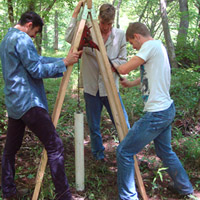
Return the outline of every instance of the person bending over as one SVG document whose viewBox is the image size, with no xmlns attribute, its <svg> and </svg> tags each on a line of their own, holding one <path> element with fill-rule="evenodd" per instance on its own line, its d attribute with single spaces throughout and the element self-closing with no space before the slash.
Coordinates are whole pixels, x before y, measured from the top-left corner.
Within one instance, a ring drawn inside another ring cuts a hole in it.
<svg viewBox="0 0 200 200">
<path fill-rule="evenodd" d="M 67 66 L 76 63 L 78 60 L 80 52 L 74 53 L 70 50 L 69 54 L 64 58 L 43 57 L 38 54 L 31 38 L 35 38 L 37 34 L 42 31 L 43 21 L 37 13 L 33 12 L 25 12 L 21 17 L 17 25 L 10 29 L 0 44 L 0 52 L 4 83 L 5 81 L 5 102 L 8 114 L 8 125 L 6 141 L 3 153 L 2 162 L 2 192 L 4 200 L 15 199 L 18 195 L 14 181 L 15 173 L 15 156 L 17 152 L 21 147 L 26 125 L 37 136 L 44 146 L 47 152 L 49 164 L 56 194 L 56 199 L 63 200 L 71 200 L 71 195 L 67 179 L 65 174 L 63 150 L 64 150 L 62 141 L 56 131 L 48 112 L 47 101 L 43 84 L 43 78 L 49 78 L 62 76 L 62 73 L 66 71 Z"/>
<path fill-rule="evenodd" d="M 125 87 L 131 87 L 141 84 L 141 90 L 144 103 L 144 116 L 134 123 L 134 124 L 117 148 L 117 163 L 118 171 L 117 173 L 119 197 L 120 200 L 138 200 L 138 197 L 135 185 L 134 172 L 134 161 L 133 156 L 139 152 L 148 144 L 152 141 L 154 142 L 155 150 L 156 154 L 162 161 L 173 181 L 173 187 L 180 195 L 188 195 L 193 193 L 193 188 L 190 182 L 187 174 L 175 152 L 172 151 L 171 142 L 171 124 L 175 116 L 175 108 L 174 103 L 169 94 L 171 74 L 169 61 L 166 49 L 160 40 L 154 40 L 151 36 L 149 31 L 145 25 L 136 21 L 135 23 L 130 23 L 126 33 L 126 40 L 132 45 L 133 49 L 138 50 L 137 54 L 131 60 L 124 64 L 117 67 L 118 72 L 121 74 L 127 74 L 133 70 L 135 70 L 140 66 L 140 77 L 130 82 L 126 78 L 120 83 Z"/>
</svg>

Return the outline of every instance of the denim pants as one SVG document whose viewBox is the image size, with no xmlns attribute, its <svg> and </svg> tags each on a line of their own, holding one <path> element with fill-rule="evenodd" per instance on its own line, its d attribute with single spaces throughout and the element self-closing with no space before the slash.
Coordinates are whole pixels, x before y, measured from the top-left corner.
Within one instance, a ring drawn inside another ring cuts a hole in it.
<svg viewBox="0 0 200 200">
<path fill-rule="evenodd" d="M 25 125 L 38 137 L 44 146 L 47 152 L 48 158 L 48 163 L 50 167 L 53 182 L 55 187 L 55 191 L 57 196 L 56 199 L 63 200 L 71 200 L 71 194 L 68 183 L 65 173 L 63 152 L 64 150 L 62 141 L 59 137 L 57 133 L 49 115 L 45 109 L 37 107 L 32 108 L 25 114 L 20 119 L 16 119 L 8 118 L 8 124 L 7 137 L 2 159 L 2 190 L 4 198 L 9 197 L 16 193 L 16 186 L 14 182 L 15 170 L 15 156 L 17 152 L 21 147 L 25 129 Z"/>
<path fill-rule="evenodd" d="M 135 122 L 133 126 L 129 131 L 127 135 L 119 145 L 117 149 L 117 154 L 118 178 L 118 182 L 119 200 L 138 200 L 135 184 L 134 175 L 134 161 L 133 156 L 142 150 L 144 146 L 148 144 L 153 140 L 154 142 L 155 150 L 157 155 L 162 161 L 174 183 L 175 189 L 181 194 L 188 194 L 193 192 L 193 189 L 188 177 L 188 176 L 176 154 L 172 151 L 171 142 L 171 124 L 175 116 L 175 108 L 173 102 L 172 105 L 167 109 L 163 111 L 155 112 L 147 112 L 142 118 Z"/>
<path fill-rule="evenodd" d="M 103 145 L 102 138 L 100 130 L 101 113 L 104 105 L 114 125 L 114 121 L 109 103 L 108 98 L 107 96 L 101 97 L 99 95 L 99 90 L 96 95 L 96 96 L 91 95 L 87 93 L 84 93 L 84 95 L 86 106 L 86 112 L 87 120 L 90 132 L 91 145 L 92 153 L 95 159 L 99 160 L 104 158 L 104 151 L 105 149 Z M 125 109 L 121 98 L 119 93 L 118 92 L 126 122 L 126 123 L 129 129 L 130 127 L 128 119 L 128 116 Z"/>
</svg>

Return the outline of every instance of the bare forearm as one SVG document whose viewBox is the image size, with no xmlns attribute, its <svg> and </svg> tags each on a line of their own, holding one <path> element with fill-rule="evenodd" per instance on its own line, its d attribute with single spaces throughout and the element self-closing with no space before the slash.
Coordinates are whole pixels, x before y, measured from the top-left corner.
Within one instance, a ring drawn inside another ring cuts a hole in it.
<svg viewBox="0 0 200 200">
<path fill-rule="evenodd" d="M 132 81 L 131 82 L 131 87 L 140 85 L 141 81 L 141 78 L 138 78 Z"/>
<path fill-rule="evenodd" d="M 145 62 L 144 61 L 144 60 L 136 56 L 134 56 L 131 60 L 126 63 L 121 65 L 117 67 L 118 72 L 121 74 L 127 74 L 131 71 L 136 69 Z"/>
<path fill-rule="evenodd" d="M 119 82 L 121 83 L 123 87 L 127 87 L 128 88 L 139 85 L 141 80 L 142 79 L 138 78 L 132 81 L 130 81 L 124 78 L 122 81 Z"/>
</svg>

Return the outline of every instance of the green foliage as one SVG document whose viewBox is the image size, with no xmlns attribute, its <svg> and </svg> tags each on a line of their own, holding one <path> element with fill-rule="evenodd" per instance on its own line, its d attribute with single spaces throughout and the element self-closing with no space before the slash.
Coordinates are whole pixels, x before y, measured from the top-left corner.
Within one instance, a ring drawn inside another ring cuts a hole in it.
<svg viewBox="0 0 200 200">
<path fill-rule="evenodd" d="M 183 120 L 188 117 L 193 118 L 195 109 L 200 96 L 200 89 L 199 85 L 200 81 L 199 68 L 196 63 L 197 63 L 200 50 L 199 37 L 200 32 L 198 27 L 199 19 L 199 14 L 193 0 L 189 0 L 189 9 L 190 23 L 187 40 L 185 43 L 186 47 L 182 50 L 176 49 L 177 60 L 181 68 L 177 69 L 172 69 L 172 74 L 171 95 L 175 103 L 177 112 L 176 119 Z M 47 49 L 44 45 L 45 43 L 43 40 L 43 55 L 57 57 L 65 57 L 69 49 L 69 45 L 65 40 L 65 31 L 68 25 L 77 2 L 57 0 L 53 7 L 45 16 L 44 21 L 47 28 Z M 120 22 L 121 28 L 125 31 L 130 21 L 138 21 L 139 19 L 148 26 L 155 39 L 160 39 L 164 41 L 163 29 L 161 25 L 161 21 L 158 0 L 145 1 L 141 0 L 131 1 L 124 0 L 121 5 L 120 12 Z M 57 127 L 59 134 L 73 137 L 73 125 L 74 113 L 77 109 L 77 84 L 78 74 L 77 65 L 75 65 L 71 76 Z M 191 133 L 187 137 L 183 134 L 183 130 L 173 124 L 173 145 L 185 164 L 191 163 L 195 167 L 195 171 L 199 169 L 200 145 L 200 139 L 198 135 L 195 135 L 195 131 Z M 121 86 L 120 91 L 122 99 L 127 111 L 131 125 L 140 117 L 143 115 L 143 104 L 139 87 L 129 88 L 122 88 Z M 85 195 L 90 199 L 94 199 L 105 190 L 104 186 L 107 178 L 117 175 L 111 173 L 104 167 L 99 168 L 95 164 L 92 168 L 92 173 L 87 174 L 86 179 L 86 184 L 91 186 Z M 178 5 L 178 1 L 171 1 L 167 6 L 169 24 L 172 38 L 175 45 L 180 16 Z M 60 85 L 61 78 L 57 79 L 48 79 L 44 81 L 46 90 L 50 115 L 53 111 L 57 95 Z M 1 67 L 0 65 L 0 135 L 5 134 L 7 127 L 7 120 L 3 89 L 4 86 Z M 0 42 L 10 26 L 7 9 L 7 1 L 0 0 Z M 41 190 L 41 194 L 40 199 L 46 199 L 47 197 L 54 200 L 54 188 L 48 173 L 43 182 L 44 186 Z M 21 14 L 28 9 L 30 0 L 19 0 L 12 1 L 14 10 L 14 21 L 17 22 Z M 59 34 L 59 52 L 53 52 L 54 34 L 54 18 L 55 10 L 59 10 L 59 16 L 58 20 L 59 24 L 58 30 Z M 35 11 L 42 15 L 46 14 L 43 11 L 50 5 L 52 1 L 48 0 L 42 1 L 35 1 Z M 34 179 L 35 166 L 22 176 L 20 171 L 24 171 L 24 167 L 16 168 L 16 174 L 19 179 L 25 176 L 29 179 Z M 159 168 L 152 183 L 155 190 L 158 186 L 155 181 L 163 178 L 163 168 Z M 42 147 L 36 147 L 31 150 L 33 155 L 39 159 Z M 127 47 L 128 53 L 128 60 L 136 53 L 128 43 Z M 129 74 L 127 78 L 131 80 L 139 76 L 139 71 Z M 99 7 L 104 1 L 99 1 L 95 0 L 93 3 L 97 12 Z M 80 95 L 81 101 L 81 110 L 85 109 L 82 90 Z M 74 171 L 74 166 L 70 166 L 66 163 L 66 167 L 70 173 Z M 199 190 L 200 182 L 196 180 L 195 187 Z M 74 158 L 70 156 L 67 160 L 72 164 Z M 118 138 L 113 134 L 114 141 L 118 143 Z M 102 176 L 97 176 L 96 173 L 100 169 Z M 101 199 L 107 199 L 106 194 L 102 194 Z M 75 187 L 72 180 L 70 182 L 72 187 Z M 115 7 L 119 3 L 116 0 Z M 197 118 L 193 121 L 197 124 Z M 107 188 L 108 191 L 114 188 Z M 110 0 L 106 2 L 113 3 Z M 149 159 L 148 162 L 154 162 Z"/>
<path fill-rule="evenodd" d="M 78 97 L 78 88 L 77 90 L 78 82 L 78 64 L 73 65 L 73 70 L 71 75 L 70 78 L 66 92 L 65 97 L 59 119 L 57 127 L 58 132 L 59 132 L 66 135 L 74 135 L 73 125 L 74 121 L 74 114 L 76 111 L 85 110 L 84 109 L 85 107 L 83 97 L 82 89 L 79 90 L 80 106 L 80 110 L 79 110 Z M 54 79 L 46 79 L 44 80 L 46 95 L 47 95 L 49 111 L 50 115 L 53 111 L 55 105 L 56 99 L 60 87 L 61 79 L 63 78 L 58 78 Z M 52 54 L 54 52 L 45 52 L 44 56 L 49 56 L 64 57 L 66 53 L 62 52 L 59 52 Z M 71 126 L 68 125 L 71 124 Z M 68 126 L 68 128 L 65 127 Z"/>
<path fill-rule="evenodd" d="M 8 21 L 7 8 L 6 1 L 0 1 L 0 20 L 1 18 L 0 23 L 0 41 L 1 41 L 6 33 L 8 28 L 7 25 L 7 24 L 11 25 L 10 24 Z"/>
<path fill-rule="evenodd" d="M 176 48 L 176 57 L 178 64 L 181 68 L 190 68 L 195 64 L 197 64 L 198 56 L 198 52 L 199 50 L 195 48 L 197 47 L 192 44 L 187 42 L 186 44 L 184 40 L 183 42 L 184 44 L 182 48 Z"/>
<path fill-rule="evenodd" d="M 173 128 L 173 137 L 175 140 L 176 143 L 177 141 L 177 146 L 179 144 L 178 141 L 183 138 L 182 130 L 179 128 L 175 126 Z"/>
<path fill-rule="evenodd" d="M 54 25 L 55 24 L 51 22 L 54 22 L 55 14 L 55 10 L 59 10 L 58 21 L 58 39 L 59 45 L 58 43 L 59 50 L 64 51 L 69 48 L 69 44 L 65 41 L 65 32 L 68 25 L 71 19 L 72 14 L 74 6 L 71 1 L 66 2 L 64 1 L 57 1 L 54 6 L 47 15 L 44 20 L 46 28 L 46 32 L 45 33 L 43 29 L 43 35 L 47 34 L 47 41 L 43 40 L 43 46 L 46 41 L 48 47 L 47 49 L 43 48 L 43 50 L 52 51 L 53 53 L 54 37 L 55 34 Z"/>
<path fill-rule="evenodd" d="M 54 186 L 52 181 L 51 178 L 50 172 L 47 173 L 49 174 L 46 174 L 45 178 L 43 183 L 44 187 L 41 187 L 40 195 L 40 199 L 43 200 L 48 199 L 46 198 L 51 199 L 56 199 L 56 196 L 54 192 Z"/>
<path fill-rule="evenodd" d="M 198 85 L 200 76 L 198 72 L 196 72 L 195 67 L 186 70 L 182 69 L 172 69 L 172 79 L 171 94 L 173 99 L 174 99 L 177 111 L 176 119 L 183 119 L 187 116 L 191 116 L 200 96 L 199 87 Z M 71 75 L 60 117 L 57 128 L 58 133 L 65 136 L 72 137 L 74 133 L 73 126 L 74 113 L 77 109 L 77 86 L 78 72 L 77 65 L 75 65 Z M 181 159 L 185 164 L 192 163 L 193 167 L 198 170 L 200 163 L 199 164 L 200 150 L 200 139 L 198 135 L 193 135 L 186 137 L 182 134 L 182 130 L 177 127 L 173 127 L 173 145 L 180 156 L 181 154 Z M 100 199 L 108 199 L 106 195 L 102 193 L 108 177 L 117 176 L 104 166 L 93 165 L 88 173 L 86 170 L 86 186 L 90 185 L 85 194 L 88 199 L 97 199 L 101 193 Z M 133 88 L 120 88 L 120 92 L 130 120 L 131 125 L 140 117 L 143 115 L 143 104 L 139 87 L 135 87 Z M 44 80 L 50 113 L 52 113 L 55 103 L 58 91 L 60 86 L 61 78 L 56 79 L 48 79 Z M 49 172 L 44 176 L 43 186 L 41 190 L 40 197 L 42 199 L 51 198 L 49 199 L 54 199 L 54 187 L 51 181 L 50 173 Z M 19 180 L 26 177 L 30 180 L 34 178 L 36 169 L 36 165 L 24 172 L 25 168 L 22 166 L 16 169 L 16 175 Z M 74 166 L 69 163 L 74 163 L 74 157 L 70 154 L 65 165 L 68 173 L 72 176 L 70 180 L 70 186 L 74 188 L 74 174 Z M 154 179 L 151 184 L 154 191 L 160 189 L 157 181 L 162 180 L 164 175 L 164 169 L 160 166 L 155 173 Z M 36 158 L 40 158 L 42 147 L 31 147 L 32 156 Z M 67 52 L 45 52 L 44 56 L 49 56 L 64 57 Z M 129 74 L 127 78 L 131 80 L 137 78 L 141 73 L 137 71 Z M 2 97 L 3 93 L 3 81 L 1 77 L 0 82 L 1 92 L 0 101 L 4 106 L 4 101 Z M 84 103 L 82 90 L 80 95 L 81 101 L 81 107 L 84 112 Z M 157 161 L 146 158 L 146 159 L 151 165 Z M 194 187 L 199 188 L 200 183 L 197 180 Z M 1 119 L 6 124 L 5 118 L 1 115 Z M 97 176 L 97 171 L 100 171 L 101 176 Z M 118 142 L 117 137 L 113 136 L 116 142 Z M 0 76 L 2 76 L 1 69 L 0 71 Z M 105 126 L 103 122 L 101 126 Z M 69 147 L 67 143 L 65 147 Z M 112 188 L 108 188 L 108 190 L 112 190 Z M 110 132 L 114 130 L 109 129 Z M 148 147 L 152 149 L 152 146 Z M 144 171 L 145 169 L 140 168 Z"/>
<path fill-rule="evenodd" d="M 133 122 L 143 115 L 143 101 L 141 95 L 140 87 L 124 88 L 121 86 L 120 90 L 120 94 L 126 109 L 129 119 L 130 124 L 132 125 Z M 135 71 L 137 72 L 131 72 L 126 78 L 130 80 L 133 80 L 139 77 L 139 71 Z"/>
<path fill-rule="evenodd" d="M 136 54 L 136 50 L 134 50 L 131 44 L 127 42 L 127 59 L 129 60 Z"/>
<path fill-rule="evenodd" d="M 155 172 L 155 176 L 152 182 L 152 190 L 155 190 L 159 188 L 159 187 L 157 183 L 157 182 L 159 178 L 162 183 L 163 181 L 163 177 L 164 175 L 163 174 L 167 172 L 165 171 L 169 168 L 164 167 L 162 168 L 157 168 L 159 169 Z"/>
<path fill-rule="evenodd" d="M 199 85 L 200 79 L 199 72 L 195 72 L 192 68 L 185 70 L 187 69 L 182 69 L 178 68 L 180 69 L 172 69 L 172 73 L 171 90 L 170 90 L 172 98 L 173 98 L 175 103 L 177 112 L 176 115 L 177 118 L 183 118 L 187 115 L 191 114 L 193 109 L 197 106 L 198 101 L 200 97 L 200 89 Z"/>
<path fill-rule="evenodd" d="M 186 138 L 183 142 L 182 144 L 182 148 L 185 149 L 184 154 L 184 158 L 185 162 L 189 162 L 193 163 L 193 167 L 196 168 L 194 167 L 199 167 L 200 165 L 200 159 L 199 161 L 200 155 L 200 136 L 198 135 L 194 135 L 194 136 Z"/>
<path fill-rule="evenodd" d="M 163 170 L 164 172 L 169 168 L 159 168 L 157 171 L 153 180 L 153 183 L 155 183 L 158 178 L 158 176 L 163 183 Z"/>
<path fill-rule="evenodd" d="M 124 104 L 128 114 L 129 120 L 131 124 L 131 126 L 133 122 L 143 115 L 143 102 L 141 96 L 140 88 L 138 87 L 134 87 L 136 88 L 121 88 L 121 92 L 120 93 Z"/>
</svg>

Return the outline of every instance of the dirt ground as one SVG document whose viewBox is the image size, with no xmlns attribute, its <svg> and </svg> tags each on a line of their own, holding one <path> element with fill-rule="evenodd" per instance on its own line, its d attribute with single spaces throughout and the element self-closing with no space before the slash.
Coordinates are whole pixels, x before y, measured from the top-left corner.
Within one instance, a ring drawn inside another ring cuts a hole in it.
<svg viewBox="0 0 200 200">
<path fill-rule="evenodd" d="M 87 124 L 85 124 L 84 157 L 85 155 L 85 190 L 81 192 L 76 191 L 74 181 L 75 183 L 74 150 L 74 140 L 73 136 L 61 135 L 65 148 L 65 156 L 67 176 L 71 187 L 71 190 L 74 200 L 118 200 L 117 191 L 117 179 L 116 152 L 116 148 L 118 144 L 116 131 L 111 132 L 112 126 L 110 122 L 105 122 L 103 130 L 103 140 L 105 148 L 106 162 L 100 162 L 93 159 L 90 149 L 90 139 L 88 135 L 88 131 Z M 170 192 L 167 188 L 167 186 L 171 180 L 169 176 L 165 173 L 162 173 L 162 181 L 156 172 L 162 167 L 160 160 L 155 155 L 151 144 L 142 149 L 144 150 L 137 155 L 138 162 L 140 167 L 140 170 L 145 187 L 146 192 L 149 200 L 175 200 L 182 199 L 181 197 Z M 35 176 L 40 159 L 40 155 L 42 148 L 41 144 L 33 134 L 28 131 L 24 138 L 23 144 L 16 158 L 16 183 L 19 188 L 28 188 L 30 192 L 26 200 L 31 199 L 35 184 Z M 192 184 L 195 184 L 197 180 L 200 181 L 200 174 L 194 171 L 191 177 Z M 5 135 L 0 137 L 0 152 L 2 156 L 2 150 L 5 143 Z M 200 199 L 200 187 L 197 192 L 195 188 L 195 195 L 197 199 Z M 48 187 L 48 179 L 47 182 L 45 181 L 42 187 Z M 53 198 L 45 197 L 40 199 L 49 200 Z M 140 193 L 138 198 L 142 199 Z M 155 183 L 152 182 L 156 179 Z M 44 194 L 45 190 L 42 190 Z"/>
</svg>

